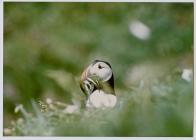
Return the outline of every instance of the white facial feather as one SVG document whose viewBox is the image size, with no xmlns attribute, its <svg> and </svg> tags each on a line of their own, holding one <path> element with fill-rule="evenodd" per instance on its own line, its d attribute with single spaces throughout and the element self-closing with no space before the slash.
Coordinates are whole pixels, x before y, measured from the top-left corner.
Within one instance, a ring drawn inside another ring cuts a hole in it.
<svg viewBox="0 0 196 140">
<path fill-rule="evenodd" d="M 92 75 L 96 75 L 97 76 L 104 81 L 106 81 L 110 79 L 112 75 L 112 70 L 111 69 L 106 63 L 102 62 L 98 62 L 95 64 L 90 66 L 89 69 L 88 68 L 90 74 Z"/>
</svg>

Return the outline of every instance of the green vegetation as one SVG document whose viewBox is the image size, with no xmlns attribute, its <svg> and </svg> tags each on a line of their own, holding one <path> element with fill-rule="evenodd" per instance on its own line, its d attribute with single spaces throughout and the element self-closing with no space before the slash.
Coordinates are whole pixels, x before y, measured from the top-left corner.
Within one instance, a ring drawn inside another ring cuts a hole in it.
<svg viewBox="0 0 196 140">
<path fill-rule="evenodd" d="M 181 77 L 184 69 L 193 70 L 193 3 L 151 3 L 4 3 L 4 115 L 4 135 L 31 136 L 146 136 L 193 136 L 193 80 L 187 80 Z M 95 59 L 102 59 L 110 62 L 113 69 L 115 81 L 115 88 L 118 99 L 118 103 L 114 109 L 103 109 L 87 110 L 83 108 L 85 96 L 80 89 L 78 80 L 84 68 Z M 149 34 L 142 39 L 134 35 L 130 28 L 131 24 L 136 21 L 143 23 L 149 30 Z M 66 108 L 73 104 L 81 107 L 72 113 L 67 113 Z M 50 102 L 46 101 L 49 97 L 52 101 Z"/>
<path fill-rule="evenodd" d="M 193 98 L 192 84 L 190 85 L 183 81 L 179 80 L 177 82 L 167 85 L 159 83 L 155 84 L 150 90 L 137 89 L 128 93 L 124 92 L 122 97 L 119 97 L 118 104 L 115 108 L 111 109 L 81 110 L 74 113 L 70 113 L 66 112 L 65 108 L 57 106 L 53 103 L 47 104 L 43 104 L 46 111 L 44 112 L 40 112 L 40 108 L 33 103 L 34 107 L 33 114 L 28 114 L 22 107 L 21 111 L 24 117 L 17 120 L 19 121 L 13 124 L 12 130 L 14 135 L 47 136 L 192 136 L 193 130 L 193 106 L 192 102 L 190 102 Z"/>
</svg>

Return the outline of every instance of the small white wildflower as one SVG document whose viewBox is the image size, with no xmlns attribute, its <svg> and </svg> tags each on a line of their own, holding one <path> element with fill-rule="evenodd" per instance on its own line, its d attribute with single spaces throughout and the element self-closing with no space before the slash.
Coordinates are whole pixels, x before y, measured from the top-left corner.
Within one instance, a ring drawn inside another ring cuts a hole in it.
<svg viewBox="0 0 196 140">
<path fill-rule="evenodd" d="M 20 104 L 16 106 L 14 110 L 15 113 L 18 113 L 22 108 L 23 110 L 23 105 L 21 104 Z"/>
<path fill-rule="evenodd" d="M 188 82 L 191 82 L 193 74 L 193 73 L 192 69 L 183 69 L 183 71 L 181 77 L 182 79 Z"/>
<path fill-rule="evenodd" d="M 52 99 L 51 98 L 47 98 L 46 101 L 47 104 L 52 104 Z"/>
<path fill-rule="evenodd" d="M 139 21 L 135 20 L 136 21 L 131 22 L 129 26 L 129 31 L 136 37 L 142 40 L 146 40 L 150 37 L 151 31 L 149 27 L 143 23 Z"/>
<path fill-rule="evenodd" d="M 8 136 L 12 134 L 12 130 L 8 128 L 4 128 L 3 131 L 6 136 Z"/>
<path fill-rule="evenodd" d="M 76 105 L 69 105 L 65 108 L 64 113 L 66 113 L 71 114 L 77 111 L 78 111 L 78 106 Z"/>
</svg>

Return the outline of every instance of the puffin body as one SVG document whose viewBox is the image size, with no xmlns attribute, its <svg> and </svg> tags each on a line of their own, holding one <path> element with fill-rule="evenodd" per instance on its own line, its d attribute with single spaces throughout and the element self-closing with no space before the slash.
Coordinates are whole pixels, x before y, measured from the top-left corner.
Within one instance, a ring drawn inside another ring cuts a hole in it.
<svg viewBox="0 0 196 140">
<path fill-rule="evenodd" d="M 105 93 L 103 90 L 95 90 L 89 97 L 86 104 L 86 107 L 91 108 L 93 107 L 98 108 L 110 107 L 114 107 L 116 103 L 117 100 L 115 95 Z"/>
<path fill-rule="evenodd" d="M 114 89 L 114 78 L 111 66 L 108 62 L 99 60 L 95 60 L 84 70 L 81 77 L 80 86 L 82 90 L 85 94 L 87 98 L 86 103 L 86 107 L 91 108 L 97 108 L 114 107 L 116 104 L 117 100 Z"/>
</svg>

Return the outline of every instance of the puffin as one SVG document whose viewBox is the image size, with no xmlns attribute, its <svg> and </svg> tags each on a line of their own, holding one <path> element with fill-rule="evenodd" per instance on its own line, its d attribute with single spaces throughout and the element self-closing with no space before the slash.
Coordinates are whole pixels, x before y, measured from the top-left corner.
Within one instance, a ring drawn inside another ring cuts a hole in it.
<svg viewBox="0 0 196 140">
<path fill-rule="evenodd" d="M 117 99 L 114 88 L 114 76 L 112 70 L 112 68 L 109 62 L 101 60 L 94 60 L 90 65 L 85 68 L 81 75 L 80 82 L 80 87 L 83 93 L 85 94 L 86 98 L 86 103 L 85 103 L 87 108 L 111 108 L 115 107 L 116 103 L 117 103 Z"/>
</svg>

